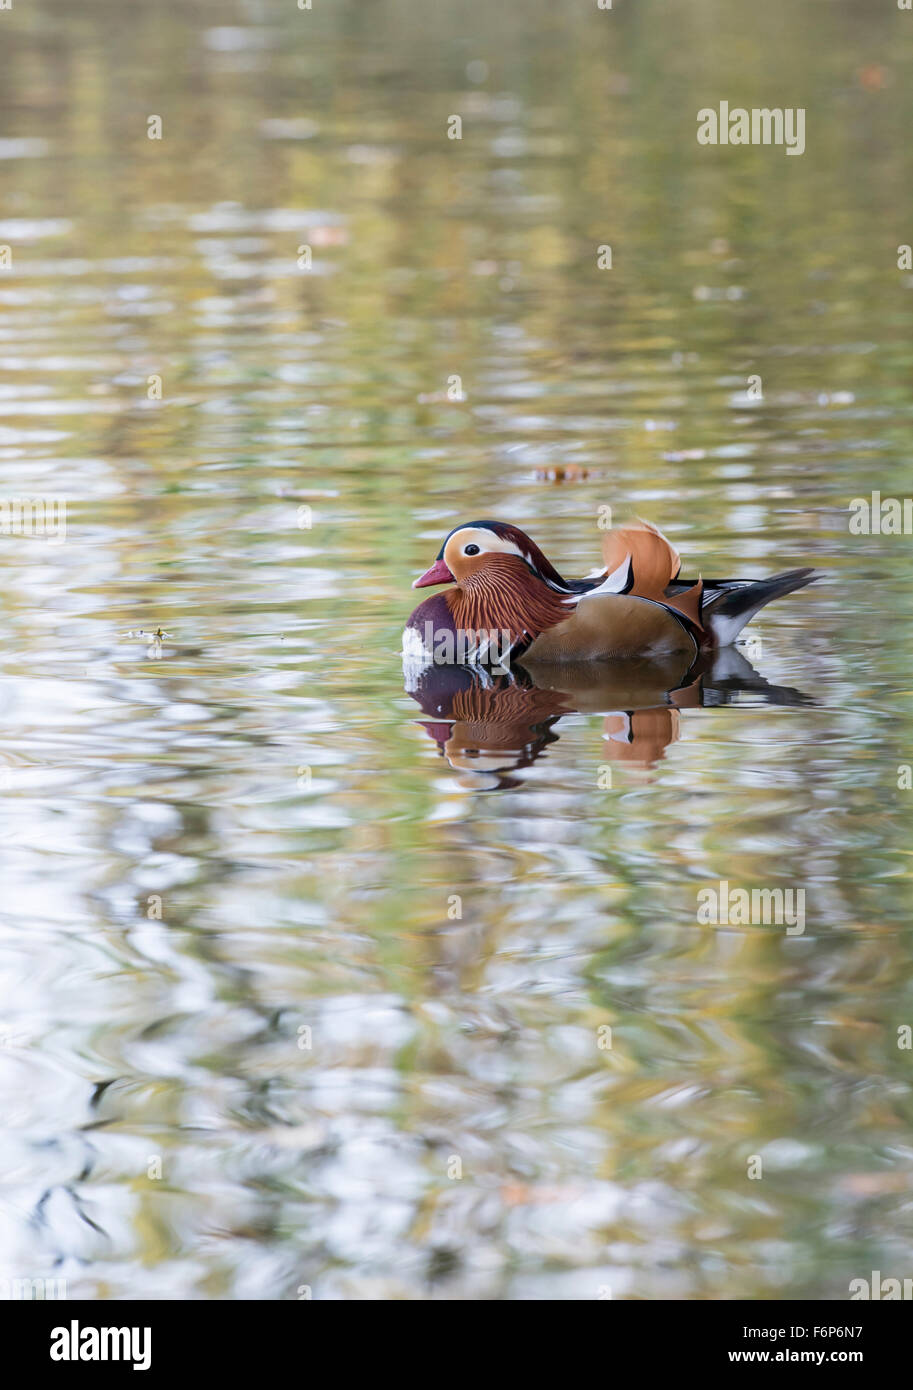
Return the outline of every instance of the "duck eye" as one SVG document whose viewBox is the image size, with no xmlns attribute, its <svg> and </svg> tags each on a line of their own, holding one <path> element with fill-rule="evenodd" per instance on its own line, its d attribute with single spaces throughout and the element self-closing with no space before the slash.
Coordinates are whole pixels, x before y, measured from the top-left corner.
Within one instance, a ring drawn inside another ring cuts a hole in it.
<svg viewBox="0 0 913 1390">
<path fill-rule="evenodd" d="M 473 556 L 480 553 L 480 548 L 476 543 L 471 543 L 466 545 L 463 553 L 467 556 Z"/>
</svg>

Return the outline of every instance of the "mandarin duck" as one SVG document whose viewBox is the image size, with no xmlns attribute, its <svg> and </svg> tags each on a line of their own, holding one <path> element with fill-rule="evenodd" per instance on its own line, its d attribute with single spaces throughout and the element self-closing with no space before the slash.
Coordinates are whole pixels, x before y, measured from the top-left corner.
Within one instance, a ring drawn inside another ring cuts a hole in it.
<svg viewBox="0 0 913 1390">
<path fill-rule="evenodd" d="M 729 646 L 761 607 L 812 582 L 817 577 L 811 568 L 794 569 L 766 579 L 682 580 L 680 555 L 657 527 L 639 520 L 605 533 L 603 540 L 603 569 L 583 579 L 565 580 L 531 539 L 516 526 L 488 519 L 459 525 L 448 534 L 432 567 L 414 581 L 413 588 L 444 584 L 456 586 L 422 602 L 408 620 L 403 649 L 410 655 L 424 654 L 437 662 L 501 662 L 508 658 L 561 663 L 619 658 L 652 658 L 682 652 L 694 659 L 698 654 Z"/>
</svg>

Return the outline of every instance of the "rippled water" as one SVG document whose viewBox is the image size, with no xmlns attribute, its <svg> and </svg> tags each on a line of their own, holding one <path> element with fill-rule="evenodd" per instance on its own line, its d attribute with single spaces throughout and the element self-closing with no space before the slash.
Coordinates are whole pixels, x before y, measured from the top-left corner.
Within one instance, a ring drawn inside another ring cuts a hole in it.
<svg viewBox="0 0 913 1390">
<path fill-rule="evenodd" d="M 65 1277 L 70 1297 L 474 1298 L 846 1296 L 850 1277 L 912 1273 L 913 1065 L 897 1031 L 913 1023 L 909 791 L 898 789 L 898 766 L 912 761 L 910 537 L 850 535 L 847 508 L 855 496 L 910 491 L 912 274 L 897 268 L 897 245 L 913 240 L 909 166 L 911 17 L 885 7 L 662 5 L 488 5 L 209 3 L 18 5 L 0 16 L 0 244 L 0 461 L 3 497 L 65 497 L 66 541 L 2 535 L 1 801 L 3 858 L 0 1261 L 4 1278 Z M 696 573 L 741 574 L 816 564 L 825 580 L 765 611 L 744 654 L 668 700 L 682 673 L 527 674 L 503 686 L 428 686 L 403 673 L 399 632 L 416 599 L 409 587 L 456 521 L 492 515 L 524 526 L 568 574 L 596 565 L 604 506 L 662 524 Z M 807 107 L 807 153 L 699 148 L 694 113 L 719 101 Z M 807 929 L 698 923 L 697 893 L 724 880 L 735 886 L 805 886 Z"/>
</svg>

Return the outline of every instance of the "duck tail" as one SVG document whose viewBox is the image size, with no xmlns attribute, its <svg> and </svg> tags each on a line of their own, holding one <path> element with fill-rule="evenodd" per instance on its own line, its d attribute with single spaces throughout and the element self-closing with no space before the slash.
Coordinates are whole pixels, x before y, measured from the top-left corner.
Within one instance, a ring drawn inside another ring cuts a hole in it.
<svg viewBox="0 0 913 1390">
<path fill-rule="evenodd" d="M 741 631 L 758 611 L 768 603 L 804 587 L 821 576 L 812 568 L 801 568 L 782 573 L 765 580 L 745 582 L 724 590 L 705 603 L 703 609 L 703 623 L 712 633 L 716 646 L 723 647 L 732 644 Z"/>
</svg>

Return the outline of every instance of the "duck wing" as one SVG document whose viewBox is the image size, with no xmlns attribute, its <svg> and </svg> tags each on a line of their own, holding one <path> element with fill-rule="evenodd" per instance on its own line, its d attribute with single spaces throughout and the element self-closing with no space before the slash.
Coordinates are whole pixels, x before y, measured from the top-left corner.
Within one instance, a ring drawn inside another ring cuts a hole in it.
<svg viewBox="0 0 913 1390">
<path fill-rule="evenodd" d="M 701 579 L 688 584 L 674 584 L 681 571 L 681 558 L 677 550 L 656 526 L 640 519 L 608 532 L 603 539 L 603 558 L 610 574 L 628 556 L 631 567 L 629 593 L 664 605 L 683 617 L 696 630 L 699 644 L 705 631 L 702 618 L 703 584 Z"/>
</svg>

